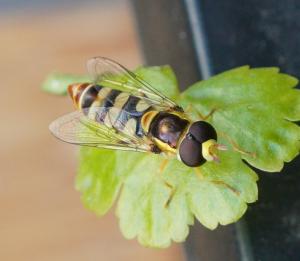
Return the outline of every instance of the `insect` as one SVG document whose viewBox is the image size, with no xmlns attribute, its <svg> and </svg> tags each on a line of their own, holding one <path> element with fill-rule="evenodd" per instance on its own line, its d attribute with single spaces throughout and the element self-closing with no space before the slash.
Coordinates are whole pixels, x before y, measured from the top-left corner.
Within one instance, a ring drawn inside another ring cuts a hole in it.
<svg viewBox="0 0 300 261">
<path fill-rule="evenodd" d="M 217 132 L 211 124 L 203 120 L 193 122 L 180 106 L 157 90 L 138 76 L 113 60 L 102 57 L 94 57 L 87 62 L 88 71 L 94 80 L 89 83 L 73 83 L 67 89 L 77 110 L 58 119 L 51 123 L 50 130 L 57 138 L 69 143 L 92 147 L 163 154 L 169 157 L 177 157 L 181 162 L 190 167 L 197 167 L 208 161 L 219 161 L 215 151 L 225 149 L 223 145 L 217 144 Z"/>
</svg>

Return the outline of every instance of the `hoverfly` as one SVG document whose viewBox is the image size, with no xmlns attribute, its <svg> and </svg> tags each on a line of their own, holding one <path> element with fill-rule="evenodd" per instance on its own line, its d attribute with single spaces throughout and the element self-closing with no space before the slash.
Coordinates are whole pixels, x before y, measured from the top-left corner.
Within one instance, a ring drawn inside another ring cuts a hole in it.
<svg viewBox="0 0 300 261">
<path fill-rule="evenodd" d="M 141 78 L 118 63 L 110 59 L 102 57 L 96 57 L 89 60 L 87 64 L 88 72 L 94 78 L 92 83 L 75 83 L 68 86 L 68 92 L 72 99 L 77 110 L 58 119 L 51 123 L 50 130 L 57 138 L 69 143 L 100 148 L 154 153 L 177 157 L 181 162 L 190 167 L 197 167 L 208 161 L 217 160 L 216 150 L 225 148 L 217 143 L 217 133 L 213 126 L 204 120 L 193 122 L 180 106 L 157 90 Z"/>
</svg>

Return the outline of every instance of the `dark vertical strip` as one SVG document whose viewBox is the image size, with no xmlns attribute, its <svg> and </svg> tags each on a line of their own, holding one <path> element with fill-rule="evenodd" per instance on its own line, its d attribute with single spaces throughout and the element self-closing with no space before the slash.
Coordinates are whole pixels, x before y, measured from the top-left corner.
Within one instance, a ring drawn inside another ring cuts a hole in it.
<svg viewBox="0 0 300 261">
<path fill-rule="evenodd" d="M 174 70 L 178 79 L 180 88 L 183 90 L 193 83 L 199 80 L 199 70 L 197 64 L 197 60 L 194 53 L 193 43 L 191 39 L 191 32 L 183 0 L 132 0 L 133 5 L 138 28 L 138 32 L 140 37 L 143 53 L 145 60 L 148 65 L 162 65 L 169 64 Z"/>
<path fill-rule="evenodd" d="M 195 54 L 202 79 L 208 79 L 212 74 L 212 70 L 211 66 L 210 55 L 207 44 L 205 31 L 203 23 L 202 12 L 200 8 L 200 1 L 194 0 L 184 0 L 187 12 L 187 15 L 192 33 L 193 42 L 194 44 Z"/>
<path fill-rule="evenodd" d="M 300 2 L 293 0 L 277 1 L 273 0 L 254 0 L 250 1 L 244 0 L 237 1 L 231 0 L 217 0 L 213 1 L 207 0 L 201 0 L 201 6 L 210 48 L 214 72 L 221 72 L 230 68 L 248 64 L 253 67 L 278 66 L 283 72 L 300 77 L 300 36 L 299 32 L 300 24 Z M 275 261 L 300 260 L 300 238 L 299 234 L 300 228 L 300 177 L 299 173 L 300 165 L 300 156 L 285 165 L 281 173 L 266 173 L 256 170 L 259 174 L 259 200 L 254 204 L 250 204 L 244 218 L 248 228 L 248 239 L 251 243 L 254 260 L 270 260 Z"/>
</svg>

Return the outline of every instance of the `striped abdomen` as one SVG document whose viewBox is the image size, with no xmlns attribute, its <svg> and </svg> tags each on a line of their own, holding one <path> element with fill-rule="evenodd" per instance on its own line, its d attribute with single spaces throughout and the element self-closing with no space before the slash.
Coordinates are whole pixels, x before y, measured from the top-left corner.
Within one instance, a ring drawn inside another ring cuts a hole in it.
<svg viewBox="0 0 300 261">
<path fill-rule="evenodd" d="M 79 84 L 73 84 L 69 86 L 68 91 L 77 109 L 82 110 L 85 115 L 99 123 L 104 124 L 107 126 L 116 128 L 118 130 L 126 131 L 128 134 L 142 136 L 143 132 L 141 125 L 141 119 L 145 111 L 149 110 L 151 106 L 141 99 L 124 92 L 94 84 L 83 83 Z"/>
</svg>

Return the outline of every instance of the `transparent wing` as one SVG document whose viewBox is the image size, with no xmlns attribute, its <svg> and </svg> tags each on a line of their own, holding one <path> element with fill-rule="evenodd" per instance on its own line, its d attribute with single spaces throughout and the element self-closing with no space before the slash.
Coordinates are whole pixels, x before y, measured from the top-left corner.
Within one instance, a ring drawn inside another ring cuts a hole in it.
<svg viewBox="0 0 300 261">
<path fill-rule="evenodd" d="M 110 59 L 103 57 L 95 57 L 87 61 L 87 69 L 92 78 L 94 82 L 96 82 L 105 86 L 112 87 L 131 94 L 142 99 L 146 100 L 149 104 L 157 107 L 163 109 L 171 109 L 169 108 L 177 109 L 181 108 L 177 104 L 162 94 L 152 86 L 148 83 L 135 74 L 118 63 Z"/>
<path fill-rule="evenodd" d="M 151 142 L 144 135 L 138 136 L 135 132 L 136 125 L 134 122 L 133 115 L 129 113 L 113 107 L 109 108 L 109 111 L 104 111 L 108 109 L 100 106 L 95 108 L 92 108 L 81 111 L 72 112 L 59 118 L 50 124 L 49 129 L 59 139 L 69 143 L 85 146 L 89 146 L 103 148 L 144 152 L 151 151 Z M 128 119 L 129 118 L 133 119 L 131 125 L 129 121 L 125 124 L 124 118 Z M 103 113 L 107 114 L 103 120 Z"/>
</svg>

